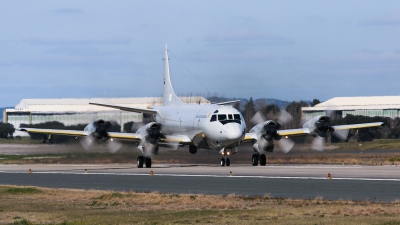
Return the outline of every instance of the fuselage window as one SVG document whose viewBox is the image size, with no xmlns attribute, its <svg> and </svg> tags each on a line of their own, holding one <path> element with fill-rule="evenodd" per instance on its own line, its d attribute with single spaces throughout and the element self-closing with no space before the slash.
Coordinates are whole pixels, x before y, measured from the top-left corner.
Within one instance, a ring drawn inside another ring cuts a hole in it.
<svg viewBox="0 0 400 225">
<path fill-rule="evenodd" d="M 234 119 L 233 118 L 232 114 L 228 114 L 228 119 L 230 120 Z"/>
<path fill-rule="evenodd" d="M 216 121 L 216 115 L 215 114 L 211 116 L 210 122 Z"/>
<path fill-rule="evenodd" d="M 227 117 L 226 114 L 218 114 L 218 121 L 222 121 L 226 120 Z"/>
</svg>

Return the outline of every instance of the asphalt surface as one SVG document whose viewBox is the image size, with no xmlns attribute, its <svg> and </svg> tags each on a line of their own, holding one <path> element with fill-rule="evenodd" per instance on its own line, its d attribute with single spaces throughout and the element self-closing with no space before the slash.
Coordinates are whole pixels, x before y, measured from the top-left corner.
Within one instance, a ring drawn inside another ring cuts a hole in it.
<svg viewBox="0 0 400 225">
<path fill-rule="evenodd" d="M 256 167 L 244 165 L 238 165 L 230 167 L 223 167 L 207 165 L 155 165 L 151 168 L 138 169 L 135 165 L 125 164 L 83 165 L 43 164 L 41 165 L 0 165 L 0 184 L 25 185 L 56 188 L 68 188 L 147 192 L 175 193 L 215 194 L 225 195 L 230 194 L 249 196 L 263 196 L 268 194 L 272 197 L 293 198 L 308 198 L 312 199 L 319 197 L 326 199 L 337 200 L 341 199 L 383 201 L 391 201 L 400 200 L 400 166 L 350 166 L 312 165 L 271 165 L 263 167 Z M 328 173 L 331 173 L 332 180 L 327 179 Z M 150 176 L 151 170 L 155 174 Z M 30 168 L 33 173 L 28 173 Z"/>
</svg>

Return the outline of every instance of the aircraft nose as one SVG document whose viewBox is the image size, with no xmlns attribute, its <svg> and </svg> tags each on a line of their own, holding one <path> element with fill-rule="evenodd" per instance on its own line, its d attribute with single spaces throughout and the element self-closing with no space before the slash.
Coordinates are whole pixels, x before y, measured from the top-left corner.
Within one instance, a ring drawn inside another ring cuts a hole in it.
<svg viewBox="0 0 400 225">
<path fill-rule="evenodd" d="M 231 140 L 233 140 L 240 139 L 242 135 L 242 129 L 241 131 L 240 126 L 230 126 L 227 133 L 228 134 L 227 137 Z"/>
</svg>

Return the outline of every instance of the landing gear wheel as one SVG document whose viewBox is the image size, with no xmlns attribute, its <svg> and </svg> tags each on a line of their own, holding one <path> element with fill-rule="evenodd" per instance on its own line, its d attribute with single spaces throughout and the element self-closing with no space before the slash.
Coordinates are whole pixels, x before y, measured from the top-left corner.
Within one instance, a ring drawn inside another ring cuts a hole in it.
<svg viewBox="0 0 400 225">
<path fill-rule="evenodd" d="M 198 146 L 193 145 L 189 145 L 189 151 L 191 154 L 195 154 L 196 153 L 198 148 L 196 147 Z"/>
<path fill-rule="evenodd" d="M 253 166 L 257 166 L 258 164 L 258 155 L 257 154 L 253 154 L 252 159 L 252 164 Z"/>
<path fill-rule="evenodd" d="M 139 168 L 143 168 L 143 156 L 138 156 L 137 161 L 137 167 Z"/>
<path fill-rule="evenodd" d="M 145 160 L 146 168 L 151 168 L 152 162 L 150 157 L 146 157 Z"/>
<path fill-rule="evenodd" d="M 221 166 L 225 166 L 225 159 L 223 158 L 221 158 Z"/>
<path fill-rule="evenodd" d="M 266 164 L 266 155 L 265 154 L 261 154 L 260 159 L 260 164 L 261 166 L 265 166 Z"/>
<path fill-rule="evenodd" d="M 225 166 L 230 166 L 230 160 L 231 159 L 227 158 L 225 164 L 227 165 Z"/>
</svg>

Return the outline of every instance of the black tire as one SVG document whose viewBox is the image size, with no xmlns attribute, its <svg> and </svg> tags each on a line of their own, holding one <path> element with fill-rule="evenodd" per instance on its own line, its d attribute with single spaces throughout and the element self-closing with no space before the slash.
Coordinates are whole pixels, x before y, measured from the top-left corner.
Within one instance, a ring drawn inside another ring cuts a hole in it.
<svg viewBox="0 0 400 225">
<path fill-rule="evenodd" d="M 196 154 L 197 152 L 197 148 L 198 150 L 197 146 L 193 145 L 189 145 L 189 152 L 192 154 Z"/>
<path fill-rule="evenodd" d="M 257 154 L 253 154 L 252 159 L 252 164 L 253 166 L 257 166 L 258 164 L 258 155 Z"/>
<path fill-rule="evenodd" d="M 230 160 L 231 159 L 227 158 L 225 164 L 227 165 L 225 166 L 230 166 Z"/>
<path fill-rule="evenodd" d="M 145 160 L 146 168 L 151 168 L 152 162 L 150 157 L 146 157 Z"/>
<path fill-rule="evenodd" d="M 265 166 L 266 164 L 266 155 L 265 154 L 261 154 L 260 159 L 260 164 L 261 166 Z"/>
<path fill-rule="evenodd" d="M 225 159 L 223 158 L 221 158 L 221 166 L 225 166 Z"/>
<path fill-rule="evenodd" d="M 143 156 L 138 156 L 137 161 L 137 167 L 139 168 L 143 168 Z"/>
</svg>

